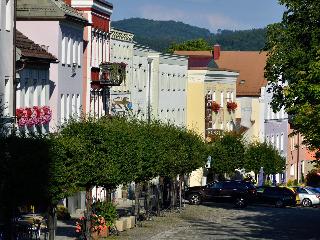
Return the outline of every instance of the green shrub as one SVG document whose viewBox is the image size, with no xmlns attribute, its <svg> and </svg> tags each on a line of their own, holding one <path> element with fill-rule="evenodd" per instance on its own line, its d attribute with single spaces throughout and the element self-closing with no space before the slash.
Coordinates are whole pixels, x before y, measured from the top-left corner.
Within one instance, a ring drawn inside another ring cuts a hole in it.
<svg viewBox="0 0 320 240">
<path fill-rule="evenodd" d="M 103 217 L 107 223 L 108 226 L 110 226 L 114 225 L 116 220 L 118 217 L 116 206 L 111 202 L 103 202 L 97 201 L 92 205 L 93 213 L 99 216 L 99 215 Z"/>
<path fill-rule="evenodd" d="M 286 185 L 289 187 L 293 186 L 293 181 L 290 179 L 288 180 Z"/>
<path fill-rule="evenodd" d="M 57 219 L 60 220 L 70 220 L 71 218 L 71 217 L 67 209 L 67 208 L 62 205 L 58 205 L 57 208 Z"/>
</svg>

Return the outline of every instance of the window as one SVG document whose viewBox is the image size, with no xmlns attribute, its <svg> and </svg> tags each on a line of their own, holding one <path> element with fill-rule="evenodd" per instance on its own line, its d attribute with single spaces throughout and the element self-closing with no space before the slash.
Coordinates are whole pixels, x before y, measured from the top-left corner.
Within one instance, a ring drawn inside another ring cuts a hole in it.
<svg viewBox="0 0 320 240">
<path fill-rule="evenodd" d="M 70 37 L 68 39 L 67 54 L 67 64 L 70 65 L 71 63 L 71 49 L 72 41 Z"/>
<path fill-rule="evenodd" d="M 76 117 L 75 116 L 77 112 L 76 105 L 76 99 L 75 94 L 72 94 L 72 117 Z"/>
<path fill-rule="evenodd" d="M 70 96 L 71 95 L 67 94 L 66 101 L 66 119 L 69 120 L 70 116 Z"/>
<path fill-rule="evenodd" d="M 73 43 L 73 54 L 72 58 L 73 60 L 73 64 L 76 64 L 77 62 L 77 58 L 78 60 L 77 55 L 77 51 L 78 53 L 77 49 L 78 43 L 79 42 L 75 41 Z"/>
<path fill-rule="evenodd" d="M 224 93 L 222 92 L 221 91 L 220 102 L 221 107 L 223 107 L 224 103 Z"/>
<path fill-rule="evenodd" d="M 268 103 L 267 108 L 267 119 L 268 121 L 271 117 L 271 110 L 270 103 Z"/>
<path fill-rule="evenodd" d="M 77 104 L 76 102 L 77 112 L 77 116 L 80 117 L 81 113 L 81 101 L 80 103 L 81 99 L 80 101 L 80 96 L 81 95 L 77 94 L 76 98 Z"/>
<path fill-rule="evenodd" d="M 215 101 L 216 101 L 216 92 L 214 91 L 212 95 L 212 100 Z"/>
<path fill-rule="evenodd" d="M 40 86 L 38 86 L 38 82 L 37 79 L 34 79 L 33 84 L 33 99 L 32 106 L 38 106 L 40 105 L 40 101 L 38 101 L 38 98 L 40 94 Z"/>
<path fill-rule="evenodd" d="M 280 150 L 283 151 L 284 149 L 284 135 L 285 134 L 281 133 L 280 142 Z"/>
<path fill-rule="evenodd" d="M 24 103 L 25 107 L 30 107 L 29 103 L 30 95 L 30 87 L 31 85 L 29 80 L 28 77 L 25 81 L 25 96 Z"/>
<path fill-rule="evenodd" d="M 276 135 L 276 139 L 275 148 L 278 149 L 279 149 L 279 135 Z"/>
<path fill-rule="evenodd" d="M 271 136 L 271 140 L 270 144 L 273 145 L 274 145 L 274 135 Z"/>
<path fill-rule="evenodd" d="M 291 164 L 290 169 L 290 176 L 294 176 L 295 172 L 295 168 L 294 164 Z"/>
<path fill-rule="evenodd" d="M 231 101 L 234 102 L 234 92 L 231 92 Z"/>
<path fill-rule="evenodd" d="M 66 38 L 64 35 L 62 41 L 61 49 L 62 53 L 61 51 L 61 62 L 64 66 L 66 59 L 65 59 L 66 57 Z"/>
<path fill-rule="evenodd" d="M 81 46 L 81 41 L 79 41 L 78 44 L 78 56 L 77 54 L 78 58 L 78 63 L 77 61 L 79 67 L 80 65 L 81 67 L 81 59 L 82 55 Z"/>
<path fill-rule="evenodd" d="M 236 182 L 223 182 L 223 188 L 226 189 L 234 189 L 238 188 L 238 186 Z"/>
<path fill-rule="evenodd" d="M 40 101 L 42 106 L 43 106 L 47 105 L 46 100 L 46 80 L 44 79 L 42 80 L 41 91 L 41 101 Z"/>
<path fill-rule="evenodd" d="M 12 0 L 6 0 L 6 8 L 5 13 L 6 11 L 5 22 L 5 27 L 7 31 L 10 31 L 12 27 L 12 20 L 13 22 L 12 13 Z"/>
<path fill-rule="evenodd" d="M 9 102 L 9 96 L 12 95 L 8 93 L 11 93 L 10 88 L 11 90 L 10 85 L 10 77 L 5 77 L 5 93 L 7 94 L 4 94 L 4 105 L 5 103 L 4 111 L 4 115 L 9 115 L 9 106 L 8 108 Z"/>
<path fill-rule="evenodd" d="M 269 143 L 269 136 L 267 134 L 266 139 L 266 143 L 270 144 Z"/>
<path fill-rule="evenodd" d="M 227 102 L 230 102 L 231 100 L 231 96 L 230 92 L 227 92 Z"/>
<path fill-rule="evenodd" d="M 61 94 L 60 103 L 60 119 L 61 123 L 64 123 L 65 117 L 65 101 L 64 96 L 65 95 Z"/>
</svg>

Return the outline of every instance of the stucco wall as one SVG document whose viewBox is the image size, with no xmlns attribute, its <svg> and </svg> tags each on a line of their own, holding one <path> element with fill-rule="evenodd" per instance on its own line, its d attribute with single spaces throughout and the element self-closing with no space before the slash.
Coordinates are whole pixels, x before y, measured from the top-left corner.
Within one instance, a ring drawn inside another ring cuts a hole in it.
<svg viewBox="0 0 320 240">
<path fill-rule="evenodd" d="M 62 37 L 66 36 L 73 41 L 81 41 L 81 55 L 83 51 L 82 41 L 83 37 L 83 27 L 84 26 L 69 22 L 49 21 L 17 21 L 17 28 L 22 30 L 20 31 L 38 44 L 48 46 L 48 51 L 58 58 L 59 62 L 58 64 L 52 64 L 50 71 L 50 106 L 53 112 L 52 119 L 50 126 L 50 131 L 55 131 L 60 124 L 63 117 L 61 115 L 61 93 L 65 97 L 69 96 L 69 112 L 71 116 L 74 108 L 72 105 L 72 96 L 75 95 L 75 96 L 79 95 L 81 104 L 82 92 L 82 66 L 75 65 L 74 67 L 72 61 L 71 64 L 63 64 L 61 60 L 62 56 Z M 73 52 L 71 49 L 70 58 L 73 59 Z M 66 119 L 68 117 L 65 111 L 64 115 Z M 66 100 L 65 101 L 65 109 L 67 109 Z M 66 46 L 66 52 L 67 50 L 67 44 Z M 76 108 L 80 108 L 78 105 Z"/>
<path fill-rule="evenodd" d="M 0 55 L 0 104 L 4 104 L 3 109 L 4 107 L 4 114 L 8 116 L 13 116 L 12 100 L 13 102 L 13 0 L 10 0 L 8 4 L 11 4 L 11 13 L 6 13 L 6 6 L 5 1 L 1 1 L 0 6 L 0 50 L 1 48 Z M 6 14 L 11 14 L 11 23 L 10 29 L 6 29 L 5 18 L 6 20 Z"/>
</svg>

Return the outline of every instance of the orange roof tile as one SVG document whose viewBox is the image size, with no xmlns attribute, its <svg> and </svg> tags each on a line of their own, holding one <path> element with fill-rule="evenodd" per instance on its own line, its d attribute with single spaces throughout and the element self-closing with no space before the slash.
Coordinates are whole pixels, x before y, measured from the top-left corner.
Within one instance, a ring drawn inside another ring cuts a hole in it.
<svg viewBox="0 0 320 240">
<path fill-rule="evenodd" d="M 249 51 L 221 51 L 220 58 L 216 62 L 219 68 L 232 69 L 240 72 L 237 82 L 237 96 L 260 96 L 260 91 L 262 87 L 267 85 L 267 81 L 264 77 L 264 69 L 266 65 L 267 56 L 267 52 Z"/>
</svg>

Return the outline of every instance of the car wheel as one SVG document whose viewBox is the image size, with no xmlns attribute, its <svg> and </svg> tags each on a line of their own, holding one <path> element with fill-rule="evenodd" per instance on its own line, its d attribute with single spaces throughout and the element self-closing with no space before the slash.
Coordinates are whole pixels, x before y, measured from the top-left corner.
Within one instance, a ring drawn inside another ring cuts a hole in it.
<svg viewBox="0 0 320 240">
<path fill-rule="evenodd" d="M 275 206 L 275 207 L 279 208 L 284 207 L 284 205 L 283 201 L 279 199 L 279 200 L 276 201 Z"/>
<path fill-rule="evenodd" d="M 199 205 L 201 202 L 201 198 L 199 194 L 192 194 L 189 199 L 190 204 L 197 205 Z"/>
<path fill-rule="evenodd" d="M 302 204 L 302 206 L 307 207 L 311 207 L 312 205 L 312 203 L 310 199 L 306 198 L 307 199 L 303 199 Z"/>
<path fill-rule="evenodd" d="M 246 202 L 244 198 L 243 197 L 240 197 L 236 198 L 235 202 L 235 206 L 239 208 L 244 208 L 246 206 Z"/>
</svg>

